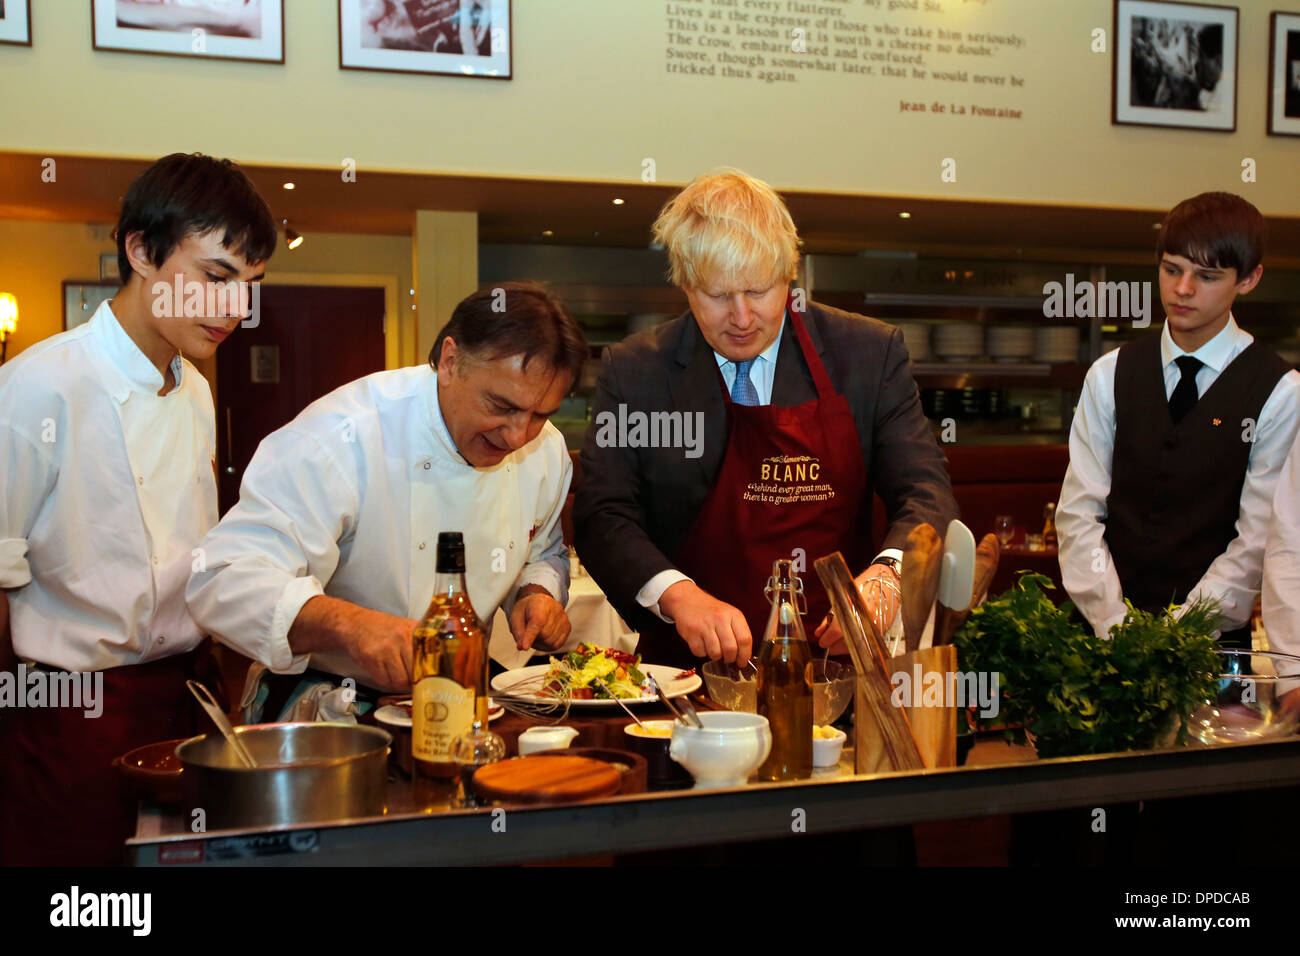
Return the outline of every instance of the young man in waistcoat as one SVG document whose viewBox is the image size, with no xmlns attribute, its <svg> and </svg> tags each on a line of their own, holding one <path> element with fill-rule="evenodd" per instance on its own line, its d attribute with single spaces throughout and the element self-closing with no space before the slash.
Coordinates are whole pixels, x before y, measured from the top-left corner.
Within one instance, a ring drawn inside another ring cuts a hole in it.
<svg viewBox="0 0 1300 956">
<path fill-rule="evenodd" d="M 1179 203 L 1164 219 L 1157 245 L 1159 287 L 1167 319 L 1160 333 L 1147 335 L 1101 357 L 1089 370 L 1071 430 L 1070 460 L 1057 513 L 1063 583 L 1072 600 L 1101 637 L 1124 619 L 1126 598 L 1137 608 L 1153 611 L 1207 597 L 1218 601 L 1224 618 L 1221 640 L 1225 646 L 1250 646 L 1249 618 L 1261 584 L 1262 561 L 1274 490 L 1300 419 L 1300 374 L 1238 325 L 1231 313 L 1236 297 L 1250 292 L 1260 282 L 1266 227 L 1258 209 L 1235 194 L 1205 193 Z"/>
</svg>

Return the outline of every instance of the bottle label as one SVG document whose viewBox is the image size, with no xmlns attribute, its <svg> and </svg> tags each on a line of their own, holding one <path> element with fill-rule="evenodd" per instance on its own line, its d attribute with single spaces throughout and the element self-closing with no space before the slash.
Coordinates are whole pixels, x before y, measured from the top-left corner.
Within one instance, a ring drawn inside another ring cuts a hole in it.
<svg viewBox="0 0 1300 956">
<path fill-rule="evenodd" d="M 474 718 L 475 692 L 473 688 L 465 687 L 448 678 L 435 676 L 422 679 L 413 687 L 413 701 L 412 754 L 415 759 L 431 762 L 450 762 L 452 741 L 470 729 Z"/>
</svg>

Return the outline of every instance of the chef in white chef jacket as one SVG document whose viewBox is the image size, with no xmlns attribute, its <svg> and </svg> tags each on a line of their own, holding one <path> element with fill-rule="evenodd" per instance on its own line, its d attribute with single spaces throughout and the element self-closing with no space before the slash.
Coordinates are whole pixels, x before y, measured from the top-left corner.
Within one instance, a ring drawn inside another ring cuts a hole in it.
<svg viewBox="0 0 1300 956">
<path fill-rule="evenodd" d="M 567 637 L 568 554 L 559 520 L 571 479 L 571 462 L 561 433 L 547 421 L 570 389 L 589 353 L 580 328 L 546 289 L 534 283 L 506 283 L 474 293 L 459 304 L 435 344 L 428 364 L 372 374 L 327 394 L 262 441 L 243 477 L 240 500 L 205 538 L 187 590 L 188 607 L 201 628 L 277 673 L 298 674 L 310 669 L 386 692 L 410 688 L 413 629 L 433 596 L 437 533 L 458 530 L 465 538 L 468 593 L 481 619 L 489 622 L 499 605 L 507 614 L 517 649 L 558 647 Z"/>
</svg>

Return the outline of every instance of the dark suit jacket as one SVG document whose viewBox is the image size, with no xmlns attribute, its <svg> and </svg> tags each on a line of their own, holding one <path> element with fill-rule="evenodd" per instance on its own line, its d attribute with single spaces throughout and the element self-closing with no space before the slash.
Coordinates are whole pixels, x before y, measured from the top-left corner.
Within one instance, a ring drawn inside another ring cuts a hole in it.
<svg viewBox="0 0 1300 956">
<path fill-rule="evenodd" d="M 678 551 L 721 467 L 728 432 L 725 405 L 715 356 L 690 312 L 607 349 L 580 460 L 581 472 L 574 506 L 575 544 L 584 565 L 631 627 L 640 629 L 655 618 L 636 603 L 635 594 L 657 573 L 676 566 L 670 557 Z M 853 411 L 869 485 L 863 504 L 863 527 L 869 544 L 873 489 L 883 500 L 890 525 L 883 546 L 902 549 L 911 527 L 929 521 L 942 534 L 958 512 L 942 455 L 924 417 L 901 331 L 877 320 L 810 303 L 804 323 L 837 392 L 845 395 Z M 602 412 L 617 413 L 621 403 L 629 411 L 703 413 L 704 431 L 701 457 L 687 458 L 682 448 L 601 446 L 597 439 Z M 777 358 L 771 404 L 790 407 L 816 399 L 816 388 L 787 316 Z"/>
</svg>

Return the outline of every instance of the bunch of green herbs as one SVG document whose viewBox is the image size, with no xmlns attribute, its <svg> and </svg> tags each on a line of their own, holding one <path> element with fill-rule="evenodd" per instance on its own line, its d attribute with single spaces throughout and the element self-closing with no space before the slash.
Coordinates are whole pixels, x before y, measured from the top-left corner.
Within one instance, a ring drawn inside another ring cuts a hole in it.
<svg viewBox="0 0 1300 956">
<path fill-rule="evenodd" d="M 1174 607 L 1153 615 L 1130 606 L 1123 623 L 1113 628 L 1109 640 L 1099 638 L 1073 615 L 1069 601 L 1057 607 L 1043 591 L 1055 587 L 1044 575 L 1026 573 L 1012 589 L 974 609 L 955 639 L 962 671 L 998 672 L 1002 697 L 1000 714 L 978 723 L 1022 726 L 1033 738 L 1039 755 L 1044 758 L 1153 748 L 1170 736 L 1177 724 L 1175 743 L 1186 744 L 1188 716 L 1212 695 L 1220 666 L 1213 634 L 1222 620 L 1214 601 L 1198 601 L 1174 617 Z"/>
</svg>

